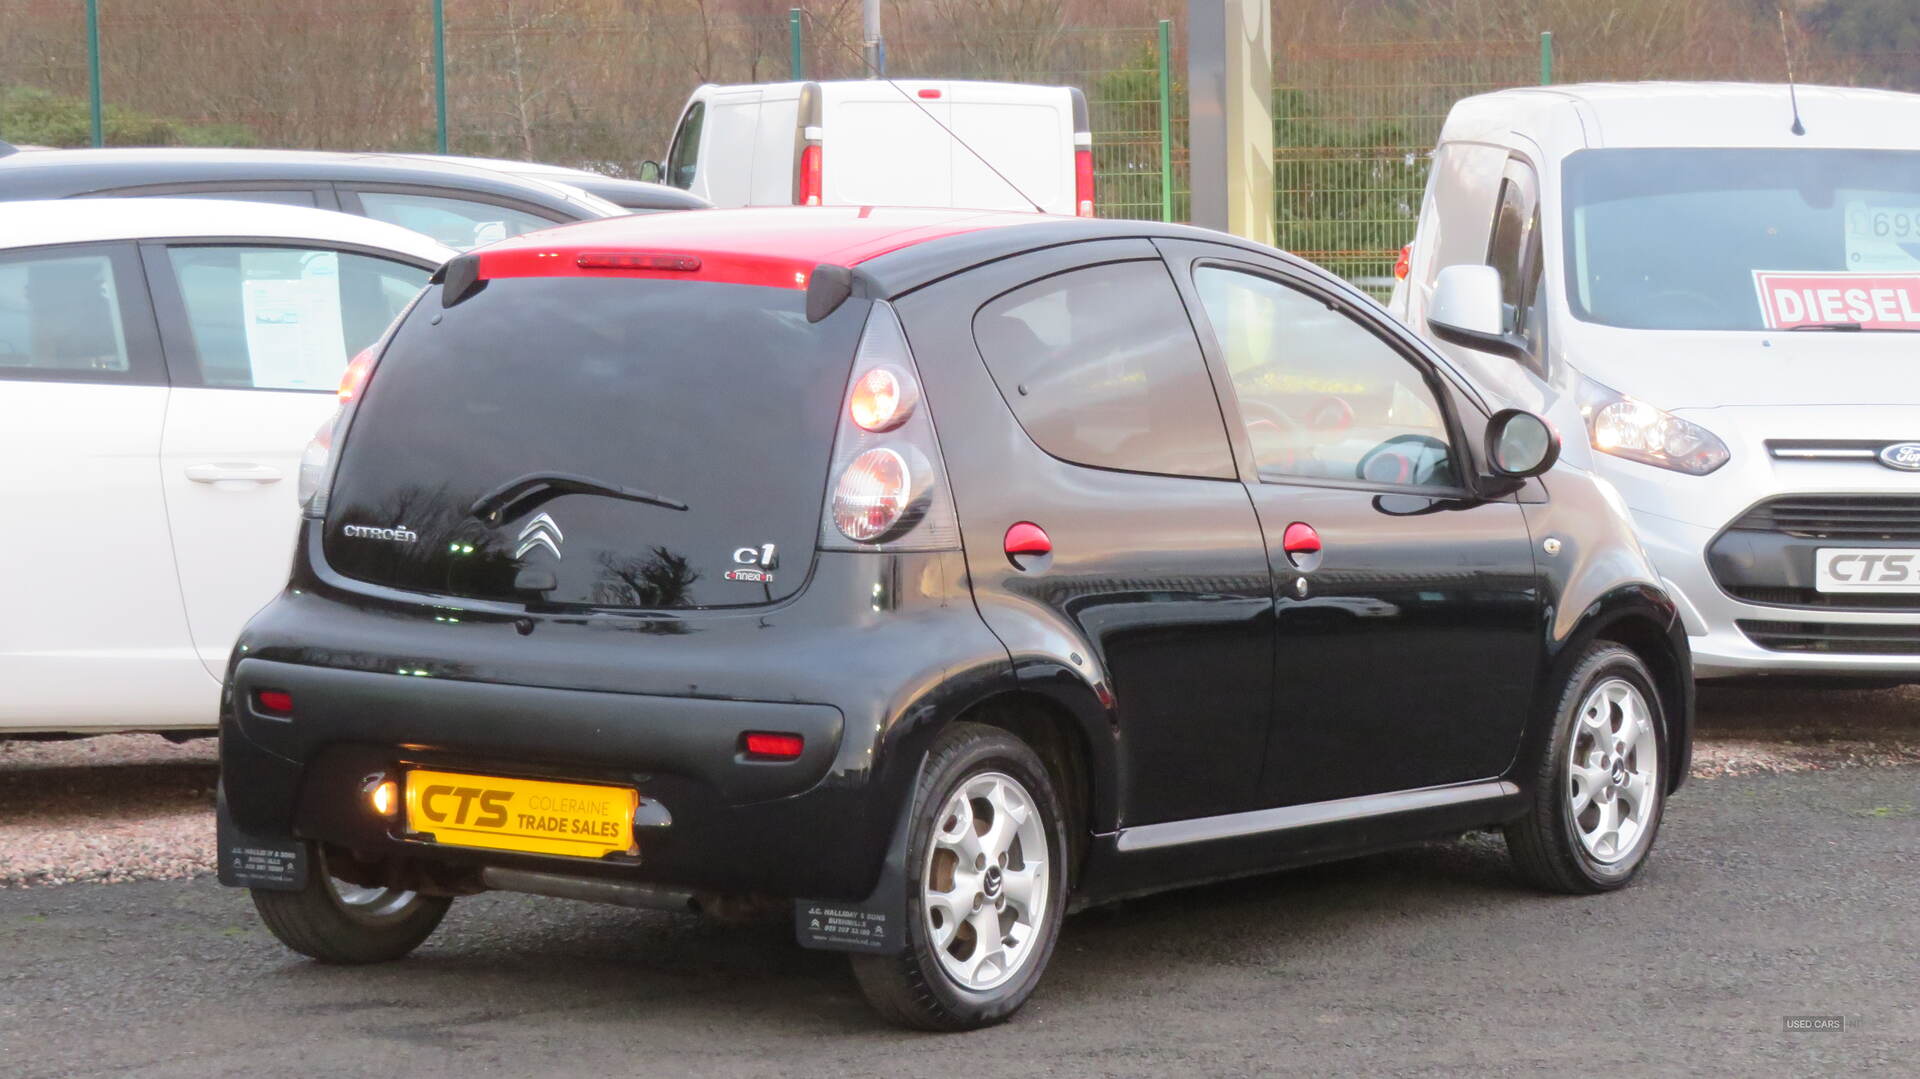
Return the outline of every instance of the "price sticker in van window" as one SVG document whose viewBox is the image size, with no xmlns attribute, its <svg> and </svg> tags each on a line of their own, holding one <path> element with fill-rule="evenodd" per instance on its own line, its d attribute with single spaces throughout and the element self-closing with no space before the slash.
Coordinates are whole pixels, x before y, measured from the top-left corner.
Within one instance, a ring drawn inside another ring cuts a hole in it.
<svg viewBox="0 0 1920 1079">
<path fill-rule="evenodd" d="M 1757 271 L 1753 274 L 1764 324 L 1767 329 L 1789 329 L 1803 325 L 1858 323 L 1863 329 L 1920 330 L 1920 272 L 1892 273 Z"/>
<path fill-rule="evenodd" d="M 1858 272 L 1898 272 L 1920 271 L 1920 205 L 1908 206 L 1876 205 L 1857 200 L 1847 202 L 1844 213 L 1845 231 L 1846 269 Z"/>
</svg>

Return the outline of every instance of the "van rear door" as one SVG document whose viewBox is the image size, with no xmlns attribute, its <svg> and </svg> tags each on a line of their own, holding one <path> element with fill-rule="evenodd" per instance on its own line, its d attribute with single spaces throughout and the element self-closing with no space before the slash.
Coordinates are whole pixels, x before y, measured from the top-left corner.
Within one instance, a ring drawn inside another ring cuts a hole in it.
<svg viewBox="0 0 1920 1079">
<path fill-rule="evenodd" d="M 822 84 L 823 202 L 828 205 L 955 206 L 952 164 L 956 148 L 943 125 L 951 123 L 947 82 L 869 80 Z"/>
<path fill-rule="evenodd" d="M 979 157 L 958 146 L 952 151 L 952 206 L 1031 211 L 1030 198 L 1051 214 L 1075 214 L 1073 109 L 1070 89 L 1001 83 L 955 82 L 946 85 L 950 127 Z M 980 157 L 993 164 L 990 170 Z"/>
</svg>

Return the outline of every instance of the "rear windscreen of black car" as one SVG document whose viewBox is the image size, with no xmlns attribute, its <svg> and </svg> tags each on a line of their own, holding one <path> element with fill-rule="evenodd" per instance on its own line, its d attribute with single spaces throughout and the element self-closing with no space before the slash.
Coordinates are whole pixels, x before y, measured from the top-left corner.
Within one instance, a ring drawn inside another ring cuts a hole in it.
<svg viewBox="0 0 1920 1079">
<path fill-rule="evenodd" d="M 802 291 L 708 282 L 590 277 L 496 279 L 448 310 L 432 287 L 383 354 L 347 434 L 326 515 L 324 551 L 328 565 L 355 579 L 419 592 L 541 605 L 674 609 L 764 604 L 793 594 L 811 566 L 838 409 L 869 303 L 850 301 L 817 325 L 807 322 Z"/>
</svg>

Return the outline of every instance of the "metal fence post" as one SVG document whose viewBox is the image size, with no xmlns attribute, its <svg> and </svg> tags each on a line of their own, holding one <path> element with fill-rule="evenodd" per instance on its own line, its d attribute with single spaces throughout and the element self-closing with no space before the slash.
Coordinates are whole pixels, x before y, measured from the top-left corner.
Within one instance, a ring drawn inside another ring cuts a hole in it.
<svg viewBox="0 0 1920 1079">
<path fill-rule="evenodd" d="M 1158 25 L 1158 46 L 1157 51 L 1161 173 L 1160 185 L 1162 221 L 1173 222 L 1173 184 L 1170 49 L 1171 19 L 1160 19 Z"/>
<path fill-rule="evenodd" d="M 1540 36 L 1540 83 L 1547 86 L 1553 82 L 1553 60 L 1552 31 L 1541 31 Z"/>
<path fill-rule="evenodd" d="M 439 154 L 449 153 L 447 94 L 446 89 L 446 39 L 444 8 L 444 0 L 432 0 L 434 81 L 436 112 L 437 142 Z"/>
<path fill-rule="evenodd" d="M 795 7 L 789 10 L 790 68 L 790 76 L 793 81 L 801 81 L 805 79 L 805 72 L 803 38 L 803 9 Z"/>
<path fill-rule="evenodd" d="M 86 0 L 86 23 L 90 88 L 91 146 L 104 147 L 103 94 L 101 82 L 100 37 L 98 19 L 98 0 Z"/>
</svg>

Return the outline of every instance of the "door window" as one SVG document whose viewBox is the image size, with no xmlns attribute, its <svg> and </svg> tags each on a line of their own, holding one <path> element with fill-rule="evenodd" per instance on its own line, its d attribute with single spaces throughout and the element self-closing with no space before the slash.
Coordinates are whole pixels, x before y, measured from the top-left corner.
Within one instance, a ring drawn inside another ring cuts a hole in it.
<svg viewBox="0 0 1920 1079">
<path fill-rule="evenodd" d="M 158 197 L 222 200 L 298 206 L 316 209 L 318 204 L 314 190 L 308 189 L 238 189 L 216 190 L 203 190 L 160 193 Z"/>
<path fill-rule="evenodd" d="M 1057 274 L 1006 294 L 983 307 L 973 322 L 976 341 L 997 386 L 1030 438 L 1050 455 L 1079 464 L 1166 475 L 1229 478 L 1235 475 L 1215 394 L 1185 310 L 1161 261 L 1152 260 L 1109 264 Z"/>
<path fill-rule="evenodd" d="M 1541 322 L 1538 310 L 1542 269 L 1539 209 L 1527 187 L 1510 177 L 1502 182 L 1486 262 L 1501 273 L 1504 307 L 1514 329 L 1528 339 L 1537 357 Z"/>
<path fill-rule="evenodd" d="M 448 246 L 462 251 L 554 225 L 554 220 L 496 203 L 443 196 L 389 192 L 359 191 L 358 196 L 365 216 L 423 233 Z"/>
<path fill-rule="evenodd" d="M 168 255 L 179 289 L 202 382 L 211 387 L 335 391 L 349 356 L 373 343 L 427 282 L 429 271 L 382 258 L 316 249 L 227 246 L 169 247 Z"/>
<path fill-rule="evenodd" d="M 105 251 L 68 250 L 0 254 L 0 377 L 86 381 L 130 381 L 132 369 L 113 257 Z"/>
<path fill-rule="evenodd" d="M 695 178 L 705 110 L 705 102 L 695 102 L 689 108 L 673 138 L 670 148 L 666 172 L 666 182 L 683 189 L 690 189 Z"/>
<path fill-rule="evenodd" d="M 1431 385 L 1417 367 L 1351 313 L 1316 296 L 1261 275 L 1207 265 L 1195 272 L 1196 287 L 1229 369 L 1261 479 L 1282 482 L 1295 479 L 1451 488 L 1458 484 L 1444 413 Z"/>
</svg>

